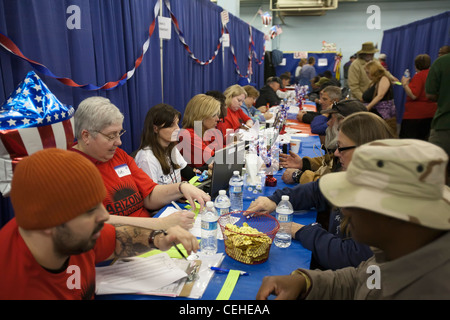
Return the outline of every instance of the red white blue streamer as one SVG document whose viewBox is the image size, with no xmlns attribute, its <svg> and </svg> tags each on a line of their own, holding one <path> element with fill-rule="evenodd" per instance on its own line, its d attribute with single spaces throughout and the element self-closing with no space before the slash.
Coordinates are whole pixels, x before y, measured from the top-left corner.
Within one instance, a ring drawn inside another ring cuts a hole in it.
<svg viewBox="0 0 450 320">
<path fill-rule="evenodd" d="M 154 18 L 149 28 L 149 36 L 142 48 L 142 55 L 135 61 L 133 69 L 130 70 L 124 74 L 122 76 L 119 80 L 105 83 L 101 86 L 90 84 L 86 84 L 82 85 L 77 83 L 71 79 L 57 76 L 44 65 L 28 58 L 24 55 L 12 40 L 2 33 L 0 31 L 0 45 L 6 50 L 16 56 L 30 63 L 35 70 L 45 75 L 56 79 L 67 86 L 76 87 L 88 90 L 110 90 L 125 84 L 134 75 L 135 71 L 141 64 L 144 56 L 148 49 L 150 44 L 150 40 L 155 28 L 156 18 L 159 12 L 159 3 L 158 1 L 154 8 Z"/>
</svg>

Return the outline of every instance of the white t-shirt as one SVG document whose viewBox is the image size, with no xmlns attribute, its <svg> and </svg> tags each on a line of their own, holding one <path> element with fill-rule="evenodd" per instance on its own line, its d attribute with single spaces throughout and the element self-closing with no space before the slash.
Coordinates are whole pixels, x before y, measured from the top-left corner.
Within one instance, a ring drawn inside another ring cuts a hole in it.
<svg viewBox="0 0 450 320">
<path fill-rule="evenodd" d="M 182 181 L 180 170 L 186 167 L 187 163 L 176 147 L 172 148 L 172 158 L 180 167 L 180 169 L 172 170 L 168 175 L 164 175 L 161 165 L 151 149 L 149 147 L 139 150 L 135 157 L 135 161 L 138 167 L 148 174 L 152 180 L 161 185 L 176 183 Z"/>
</svg>

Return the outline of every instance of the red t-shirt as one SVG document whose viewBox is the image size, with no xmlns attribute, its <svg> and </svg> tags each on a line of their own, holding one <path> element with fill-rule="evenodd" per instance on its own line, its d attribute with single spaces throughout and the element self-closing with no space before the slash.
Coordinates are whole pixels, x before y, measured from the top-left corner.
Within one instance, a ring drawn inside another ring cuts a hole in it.
<svg viewBox="0 0 450 320">
<path fill-rule="evenodd" d="M 45 269 L 36 261 L 19 232 L 15 217 L 0 230 L 0 273 L 0 300 L 70 300 L 93 299 L 95 291 L 95 264 L 105 260 L 111 256 L 115 249 L 115 228 L 111 225 L 105 224 L 100 236 L 97 240 L 94 248 L 87 252 L 77 255 L 70 256 L 68 266 L 64 271 L 57 273 L 50 272 Z"/>
<path fill-rule="evenodd" d="M 241 119 L 244 124 L 248 121 L 252 119 L 246 115 L 240 107 L 237 111 L 232 111 L 229 107 L 227 110 L 227 115 L 225 118 L 225 125 L 226 129 L 231 129 L 235 130 L 239 128 L 241 125 Z"/>
<path fill-rule="evenodd" d="M 216 139 L 216 137 L 221 137 L 222 135 L 220 131 L 216 129 L 212 130 L 208 130 L 205 134 L 205 140 L 199 137 L 195 132 L 193 128 L 185 128 L 180 131 L 179 138 L 179 142 L 176 146 L 188 164 L 189 165 L 196 168 L 199 167 L 204 166 L 209 159 L 214 156 L 216 150 L 221 149 L 220 145 L 223 145 L 222 139 Z"/>
<path fill-rule="evenodd" d="M 106 198 L 104 199 L 103 204 L 110 214 L 122 216 L 145 217 L 150 217 L 150 214 L 144 206 L 144 200 L 153 190 L 157 184 L 141 169 L 137 166 L 133 158 L 129 156 L 126 152 L 117 147 L 114 157 L 110 160 L 106 162 L 99 161 L 76 149 L 70 149 L 81 154 L 93 162 L 101 173 L 107 192 Z"/>
<path fill-rule="evenodd" d="M 429 70 L 428 69 L 417 72 L 413 77 L 412 76 L 409 86 L 412 92 L 417 98 L 414 100 L 407 96 L 405 104 L 405 109 L 403 119 L 418 119 L 433 118 L 435 113 L 437 109 L 437 103 L 429 100 L 426 96 L 425 89 L 425 85 Z"/>
</svg>

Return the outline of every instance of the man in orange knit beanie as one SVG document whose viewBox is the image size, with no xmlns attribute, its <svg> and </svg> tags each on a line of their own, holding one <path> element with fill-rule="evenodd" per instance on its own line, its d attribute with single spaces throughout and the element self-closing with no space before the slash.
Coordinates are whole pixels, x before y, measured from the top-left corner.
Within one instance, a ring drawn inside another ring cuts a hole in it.
<svg viewBox="0 0 450 320">
<path fill-rule="evenodd" d="M 108 259 L 137 255 L 155 248 L 166 250 L 172 246 L 172 241 L 181 242 L 189 253 L 198 249 L 198 242 L 189 232 L 179 226 L 168 228 L 166 234 L 143 228 L 126 226 L 115 227 L 105 223 L 109 219 L 109 215 L 102 203 L 106 193 L 102 178 L 94 164 L 80 154 L 60 149 L 51 148 L 39 151 L 20 161 L 14 171 L 11 193 L 11 200 L 16 216 L 0 230 L 0 240 L 4 245 L 0 247 L 0 300 L 13 299 L 93 299 L 95 291 L 95 264 Z"/>
</svg>

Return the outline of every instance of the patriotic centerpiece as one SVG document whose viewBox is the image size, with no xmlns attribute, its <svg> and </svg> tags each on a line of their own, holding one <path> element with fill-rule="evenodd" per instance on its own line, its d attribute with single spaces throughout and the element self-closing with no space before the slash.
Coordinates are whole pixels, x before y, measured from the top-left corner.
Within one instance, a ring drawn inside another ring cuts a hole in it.
<svg viewBox="0 0 450 320">
<path fill-rule="evenodd" d="M 0 191 L 3 196 L 8 196 L 14 169 L 18 162 L 25 157 L 45 148 L 53 148 L 67 149 L 72 146 L 74 139 L 74 128 L 73 121 L 74 107 L 63 104 L 55 97 L 35 72 L 31 71 L 3 104 L 0 108 Z"/>
<path fill-rule="evenodd" d="M 295 87 L 295 98 L 297 102 L 300 109 L 301 111 L 302 109 L 302 105 L 306 98 L 304 97 L 307 95 L 308 91 L 308 85 L 300 86 L 296 84 Z"/>
</svg>

